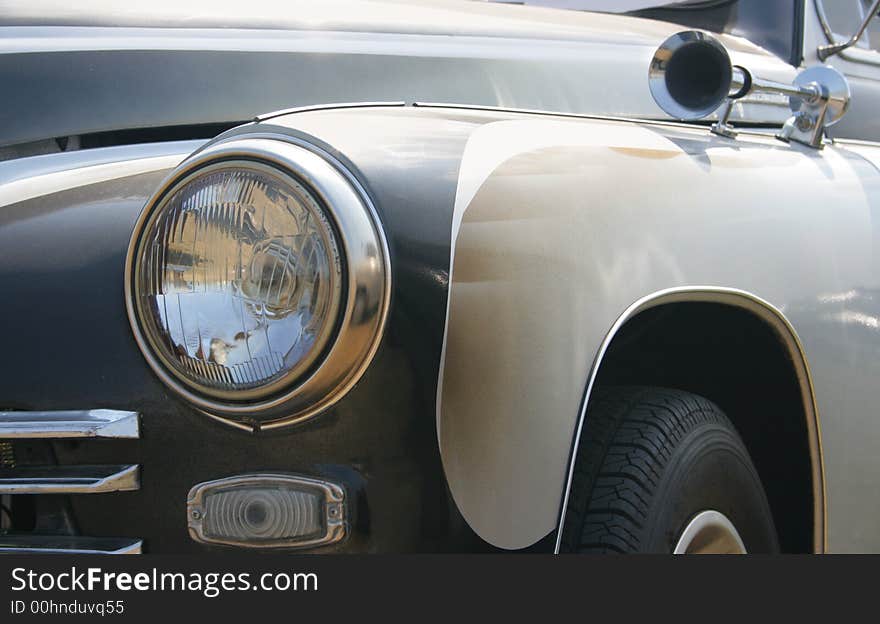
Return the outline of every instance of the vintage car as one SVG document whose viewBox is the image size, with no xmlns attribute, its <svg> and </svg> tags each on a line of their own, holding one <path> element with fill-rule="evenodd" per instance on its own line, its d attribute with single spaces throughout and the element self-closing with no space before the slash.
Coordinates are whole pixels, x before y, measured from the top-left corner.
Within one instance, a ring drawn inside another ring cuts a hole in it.
<svg viewBox="0 0 880 624">
<path fill-rule="evenodd" d="M 10 552 L 124 553 L 275 552 L 836 552 L 880 550 L 880 151 L 880 0 L 553 2 L 581 10 L 447 0 L 353 2 L 71 2 L 1 0 L 0 10 L 0 325 L 5 331 L 0 393 L 0 550 Z"/>
</svg>

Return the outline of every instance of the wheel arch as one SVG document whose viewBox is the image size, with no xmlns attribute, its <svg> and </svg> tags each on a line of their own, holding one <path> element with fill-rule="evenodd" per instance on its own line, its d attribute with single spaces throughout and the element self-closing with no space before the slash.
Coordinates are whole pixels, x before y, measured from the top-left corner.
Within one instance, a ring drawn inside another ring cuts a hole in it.
<svg viewBox="0 0 880 624">
<path fill-rule="evenodd" d="M 609 356 L 616 343 L 644 312 L 675 308 L 681 304 L 712 304 L 720 309 L 735 311 L 771 332 L 784 354 L 799 402 L 797 406 L 789 406 L 792 410 L 797 409 L 803 422 L 809 461 L 811 505 L 812 552 L 824 552 L 826 548 L 826 498 L 820 421 L 809 364 L 802 344 L 794 328 L 781 310 L 765 300 L 747 291 L 731 288 L 708 286 L 687 286 L 658 291 L 641 298 L 630 305 L 614 322 L 601 343 L 591 366 L 580 408 L 580 413 L 572 442 L 569 465 L 560 508 L 555 550 L 559 552 L 562 545 L 563 531 L 572 482 L 573 471 L 590 397 L 598 381 L 613 365 Z M 736 425 L 738 419 L 736 414 L 729 414 Z M 751 454 L 752 449 L 746 439 Z"/>
</svg>

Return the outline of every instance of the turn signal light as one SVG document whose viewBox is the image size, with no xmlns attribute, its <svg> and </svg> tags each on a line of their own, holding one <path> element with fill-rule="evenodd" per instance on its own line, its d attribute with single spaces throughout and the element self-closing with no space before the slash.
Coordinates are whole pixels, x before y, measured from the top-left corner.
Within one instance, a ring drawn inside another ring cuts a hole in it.
<svg viewBox="0 0 880 624">
<path fill-rule="evenodd" d="M 321 480 L 298 476 L 274 474 L 259 474 L 232 477 L 198 484 L 190 490 L 187 505 L 189 533 L 198 542 L 262 548 L 304 548 L 330 544 L 342 540 L 346 531 L 345 491 L 339 486 Z"/>
</svg>

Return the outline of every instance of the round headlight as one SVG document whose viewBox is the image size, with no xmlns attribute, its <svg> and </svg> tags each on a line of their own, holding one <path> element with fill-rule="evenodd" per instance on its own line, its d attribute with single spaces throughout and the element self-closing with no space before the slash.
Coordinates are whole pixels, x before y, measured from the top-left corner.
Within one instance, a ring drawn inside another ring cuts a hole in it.
<svg viewBox="0 0 880 624">
<path fill-rule="evenodd" d="M 135 335 L 152 367 L 172 388 L 209 413 L 241 422 L 281 424 L 301 419 L 336 401 L 357 379 L 376 348 L 387 309 L 388 291 L 387 249 L 373 211 L 356 182 L 324 157 L 292 143 L 263 138 L 235 140 L 209 147 L 181 165 L 146 206 L 135 229 L 129 251 L 126 286 L 129 313 Z"/>
</svg>

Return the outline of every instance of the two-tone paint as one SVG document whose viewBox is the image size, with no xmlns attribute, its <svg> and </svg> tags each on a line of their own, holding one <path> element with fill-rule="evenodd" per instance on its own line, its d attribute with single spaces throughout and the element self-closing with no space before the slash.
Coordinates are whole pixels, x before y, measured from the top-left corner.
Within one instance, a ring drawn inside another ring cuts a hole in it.
<svg viewBox="0 0 880 624">
<path fill-rule="evenodd" d="M 577 121 L 522 117 L 494 120 L 473 132 L 464 153 L 453 220 L 449 312 L 438 410 L 438 429 L 446 474 L 461 511 L 482 537 L 504 548 L 523 548 L 555 532 L 569 468 L 568 450 L 577 431 L 585 384 L 594 378 L 608 337 L 634 307 L 669 299 L 719 302 L 764 310 L 764 319 L 781 319 L 780 337 L 789 341 L 793 365 L 799 367 L 812 450 L 816 550 L 823 550 L 825 522 L 831 550 L 874 550 L 880 542 L 871 519 L 880 508 L 872 478 L 880 469 L 874 451 L 878 431 L 872 408 L 874 370 L 861 354 L 878 344 L 877 310 L 849 310 L 857 294 L 876 290 L 880 275 L 876 251 L 880 236 L 876 223 L 880 201 L 880 150 L 876 146 L 839 144 L 820 151 L 782 144 L 772 138 L 752 134 L 734 141 L 690 129 L 594 120 Z"/>
<path fill-rule="evenodd" d="M 839 140 L 821 150 L 780 143 L 769 133 L 788 113 L 786 102 L 759 100 L 737 109 L 736 116 L 762 128 L 729 139 L 701 127 L 650 121 L 662 115 L 650 99 L 645 72 L 654 48 L 678 27 L 648 20 L 511 7 L 431 2 L 415 6 L 373 4 L 382 11 L 289 10 L 266 19 L 235 5 L 221 15 L 187 14 L 189 29 L 178 29 L 186 4 L 127 10 L 111 28 L 94 9 L 58 6 L 44 19 L 25 6 L 5 13 L 0 26 L 0 77 L 17 87 L 5 103 L 0 169 L 0 316 L 7 358 L 0 374 L 0 411 L 114 409 L 140 413 L 142 435 L 136 439 L 15 441 L 16 459 L 66 464 L 139 464 L 141 489 L 99 497 L 69 496 L 49 501 L 57 529 L 88 535 L 142 538 L 148 552 L 203 551 L 187 534 L 186 495 L 195 484 L 247 473 L 294 473 L 338 483 L 351 501 L 351 533 L 329 551 L 558 550 L 562 541 L 571 470 L 592 392 L 620 335 L 644 314 L 684 303 L 711 303 L 747 313 L 770 332 L 785 352 L 809 466 L 798 485 L 809 493 L 810 551 L 880 551 L 878 487 L 880 430 L 874 408 L 880 326 L 878 245 L 880 241 L 880 146 L 869 141 Z M 301 424 L 252 434 L 212 420 L 167 388 L 150 370 L 135 342 L 125 315 L 124 262 L 131 231 L 145 203 L 179 162 L 205 145 L 203 140 L 173 141 L 21 157 L 63 139 L 69 150 L 81 137 L 118 129 L 177 128 L 195 137 L 198 124 L 232 124 L 263 111 L 328 101 L 444 101 L 459 105 L 331 107 L 261 117 L 221 135 L 287 138 L 333 156 L 368 193 L 388 240 L 392 282 L 388 322 L 375 357 L 358 384 L 335 404 Z M 834 134 L 876 139 L 876 71 L 850 51 L 829 61 L 853 78 L 853 106 Z M 788 82 L 798 70 L 745 40 L 723 35 L 733 60 L 765 78 Z M 814 64 L 814 44 L 825 39 L 816 2 L 804 3 L 804 65 Z M 593 115 L 522 113 L 483 108 L 497 105 Z"/>
<path fill-rule="evenodd" d="M 622 16 L 450 0 L 425 0 L 413 3 L 351 0 L 237 3 L 225 0 L 211 4 L 164 0 L 141 6 L 123 6 L 108 0 L 83 4 L 44 0 L 18 2 L 0 1 L 0 82 L 11 86 L 0 109 L 0 145 L 39 150 L 42 141 L 116 131 L 185 128 L 177 133 L 205 132 L 197 126 L 236 125 L 266 111 L 339 102 L 428 101 L 660 119 L 667 117 L 650 99 L 644 72 L 658 42 L 682 28 L 674 24 Z M 736 61 L 767 78 L 790 82 L 797 69 L 740 36 L 720 36 Z M 733 119 L 778 123 L 788 114 L 785 98 L 762 98 L 736 110 Z"/>
<path fill-rule="evenodd" d="M 872 296 L 879 284 L 880 147 L 842 141 L 818 151 L 746 132 L 731 140 L 688 126 L 422 106 L 324 109 L 286 115 L 236 129 L 222 138 L 245 134 L 289 135 L 329 151 L 349 168 L 370 194 L 388 237 L 394 283 L 388 326 L 375 359 L 359 384 L 336 405 L 305 424 L 255 436 L 214 422 L 169 392 L 149 371 L 132 338 L 123 313 L 122 268 L 131 225 L 168 168 L 139 172 L 136 163 L 155 157 L 150 146 L 126 148 L 120 176 L 9 202 L 0 210 L 0 289 L 12 294 L 0 312 L 15 361 L 0 379 L 4 408 L 57 409 L 87 405 L 140 411 L 144 438 L 104 448 L 61 441 L 52 444 L 60 462 L 109 462 L 121 454 L 143 466 L 142 490 L 106 500 L 71 497 L 72 511 L 85 533 L 141 536 L 152 552 L 202 549 L 187 538 L 184 513 L 186 491 L 196 483 L 233 474 L 271 470 L 339 478 L 360 500 L 352 537 L 337 548 L 348 550 L 554 549 L 585 398 L 614 332 L 639 310 L 673 301 L 715 301 L 749 310 L 771 326 L 789 350 L 799 380 L 811 451 L 815 550 L 847 551 L 880 549 L 880 534 L 872 521 L 880 507 L 872 475 L 880 474 L 874 413 L 876 365 L 867 355 L 880 347 L 879 311 Z M 75 179 L 74 153 L 40 157 L 46 177 L 63 168 Z"/>
</svg>

